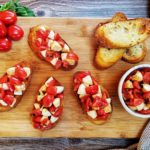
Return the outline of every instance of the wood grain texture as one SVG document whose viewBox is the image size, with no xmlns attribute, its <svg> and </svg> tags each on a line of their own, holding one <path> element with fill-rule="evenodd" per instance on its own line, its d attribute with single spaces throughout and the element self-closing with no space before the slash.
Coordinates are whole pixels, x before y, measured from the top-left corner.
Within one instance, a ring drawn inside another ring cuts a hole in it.
<svg viewBox="0 0 150 150">
<path fill-rule="evenodd" d="M 24 38 L 18 42 L 14 42 L 12 50 L 7 53 L 1 53 L 0 55 L 1 59 L 0 64 L 1 67 L 0 74 L 1 75 L 5 72 L 7 68 L 17 63 L 22 60 L 25 60 L 31 62 L 34 70 L 32 80 L 30 86 L 24 96 L 22 100 L 14 110 L 7 112 L 1 113 L 0 118 L 1 122 L 0 135 L 2 137 L 38 137 L 42 138 L 51 137 L 65 137 L 86 138 L 95 137 L 130 138 L 135 138 L 139 137 L 141 132 L 147 121 L 146 119 L 140 119 L 129 115 L 122 107 L 118 99 L 117 92 L 117 88 L 119 80 L 123 73 L 134 65 L 132 65 L 123 61 L 119 61 L 117 64 L 110 68 L 102 71 L 95 68 L 93 64 L 93 60 L 95 49 L 95 44 L 93 36 L 94 30 L 97 25 L 100 21 L 100 19 L 78 19 L 64 18 L 60 19 L 56 18 L 19 18 L 18 25 L 22 26 L 25 32 Z M 30 27 L 32 27 L 43 23 L 49 26 L 54 30 L 60 33 L 64 40 L 66 40 L 70 46 L 74 49 L 79 56 L 80 60 L 78 65 L 74 70 L 68 71 L 55 70 L 47 63 L 38 59 L 36 55 L 32 52 L 28 45 L 27 40 L 27 35 L 28 37 Z M 92 124 L 87 118 L 83 112 L 79 104 L 77 99 L 73 93 L 72 86 L 72 82 L 73 74 L 77 71 L 81 71 L 90 70 L 92 73 L 103 86 L 106 87 L 109 92 L 113 102 L 114 110 L 113 114 L 110 120 L 105 124 L 100 126 Z M 65 86 L 64 111 L 62 119 L 55 128 L 48 131 L 43 132 L 33 129 L 30 119 L 29 114 L 31 112 L 36 94 L 37 91 L 42 82 L 49 76 L 53 76 L 60 81 L 61 84 Z M 150 63 L 150 53 L 148 53 L 145 59 L 142 63 Z M 147 40 L 147 44 L 149 43 Z"/>
</svg>

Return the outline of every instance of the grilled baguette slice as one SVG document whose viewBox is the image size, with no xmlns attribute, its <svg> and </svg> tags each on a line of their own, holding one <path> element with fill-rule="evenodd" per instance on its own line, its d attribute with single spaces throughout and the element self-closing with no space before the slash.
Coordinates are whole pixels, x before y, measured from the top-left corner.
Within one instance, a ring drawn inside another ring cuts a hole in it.
<svg viewBox="0 0 150 150">
<path fill-rule="evenodd" d="M 150 32 L 149 23 L 150 25 L 149 21 L 143 18 L 138 18 L 136 19 L 126 20 L 124 21 L 112 22 L 105 24 L 102 26 L 98 27 L 95 34 L 96 38 L 100 44 L 101 46 L 109 48 L 128 48 L 133 46 L 144 41 L 149 35 Z"/>
</svg>

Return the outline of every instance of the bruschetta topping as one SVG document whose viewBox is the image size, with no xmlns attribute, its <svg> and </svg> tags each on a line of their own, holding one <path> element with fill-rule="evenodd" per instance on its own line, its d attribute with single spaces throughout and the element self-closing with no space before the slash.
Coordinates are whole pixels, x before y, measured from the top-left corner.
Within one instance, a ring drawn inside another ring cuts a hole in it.
<svg viewBox="0 0 150 150">
<path fill-rule="evenodd" d="M 85 111 L 86 111 L 88 116 L 93 119 L 97 119 L 99 120 L 103 119 L 107 119 L 108 115 L 112 112 L 111 104 L 111 100 L 109 97 L 107 92 L 99 85 L 98 84 L 94 77 L 93 76 L 92 77 L 90 72 L 79 72 L 75 74 L 74 79 L 74 90 L 77 94 Z"/>
<path fill-rule="evenodd" d="M 78 60 L 78 57 L 65 41 L 60 37 L 60 35 L 52 30 L 48 29 L 48 27 L 44 26 L 39 26 L 38 25 L 39 29 L 35 31 L 35 36 L 36 36 L 34 41 L 30 41 L 36 46 L 38 52 L 44 60 L 45 60 L 51 64 L 57 69 L 61 68 L 62 67 L 66 69 L 69 69 L 69 66 L 73 66 L 77 64 Z M 32 29 L 31 32 L 30 34 L 32 34 Z M 31 39 L 28 40 L 32 40 L 32 37 Z"/>
<path fill-rule="evenodd" d="M 150 70 L 149 68 L 145 68 L 143 69 L 137 70 L 132 73 L 125 79 L 122 90 L 124 100 L 128 107 L 132 110 L 142 114 L 150 114 Z"/>
<path fill-rule="evenodd" d="M 55 78 L 51 77 L 50 77 L 39 90 L 39 94 L 37 96 L 36 101 L 35 101 L 33 110 L 31 114 L 32 115 L 32 119 L 34 128 L 42 130 L 44 130 L 52 128 L 60 117 L 62 113 L 63 106 L 62 105 L 62 101 L 63 97 L 64 87 L 60 85 L 60 84 Z"/>
<path fill-rule="evenodd" d="M 12 67 L 7 70 L 5 75 L 4 76 L 0 78 L 0 105 L 5 106 L 13 107 L 15 105 L 16 101 L 16 96 L 20 96 L 23 95 L 23 91 L 27 90 L 26 89 L 26 85 L 25 82 L 26 82 L 31 73 L 31 69 L 28 67 L 24 67 L 21 65 L 17 65 L 13 67 Z"/>
</svg>

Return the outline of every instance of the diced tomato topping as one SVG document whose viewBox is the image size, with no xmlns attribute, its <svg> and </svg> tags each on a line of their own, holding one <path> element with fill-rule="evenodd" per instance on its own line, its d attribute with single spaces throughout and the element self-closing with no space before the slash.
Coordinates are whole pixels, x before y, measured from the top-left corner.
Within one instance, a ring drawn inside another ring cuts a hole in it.
<svg viewBox="0 0 150 150">
<path fill-rule="evenodd" d="M 90 111 L 88 110 L 92 107 L 92 103 L 90 98 L 89 98 L 85 101 L 85 105 L 84 106 L 86 111 Z"/>
<path fill-rule="evenodd" d="M 126 103 L 130 106 L 137 106 L 141 104 L 142 102 L 143 104 L 143 99 L 135 98 L 133 99 L 131 99 L 130 102 Z"/>
<path fill-rule="evenodd" d="M 143 96 L 142 95 L 142 91 L 137 89 L 135 89 L 133 90 L 134 98 L 142 98 Z"/>
<path fill-rule="evenodd" d="M 97 112 L 99 116 L 102 116 L 106 114 L 104 110 L 103 109 L 99 109 Z"/>
<path fill-rule="evenodd" d="M 36 36 L 39 38 L 46 39 L 48 37 L 49 33 L 49 31 L 47 29 L 46 31 L 41 29 L 36 32 Z"/>
<path fill-rule="evenodd" d="M 64 40 L 60 39 L 59 39 L 58 42 L 63 48 L 65 43 Z"/>
<path fill-rule="evenodd" d="M 4 76 L 0 78 L 0 83 L 7 83 L 8 79 L 8 77 L 9 76 L 5 75 Z"/>
<path fill-rule="evenodd" d="M 41 122 L 41 118 L 43 117 L 40 116 L 38 116 L 34 118 L 34 121 L 37 122 Z"/>
<path fill-rule="evenodd" d="M 14 85 L 13 85 L 9 83 L 7 83 L 7 84 L 9 90 L 7 91 L 14 92 L 15 88 Z"/>
<path fill-rule="evenodd" d="M 62 64 L 64 68 L 68 68 L 69 64 L 67 61 L 63 60 L 62 63 Z"/>
<path fill-rule="evenodd" d="M 56 84 L 56 80 L 54 79 L 49 82 L 47 84 L 48 88 L 50 85 L 50 87 L 55 85 Z"/>
<path fill-rule="evenodd" d="M 22 80 L 25 80 L 27 76 L 27 73 L 26 72 L 21 66 L 17 65 L 15 71 L 15 77 L 16 77 Z"/>
<path fill-rule="evenodd" d="M 55 33 L 54 40 L 58 41 L 60 39 L 60 35 L 57 33 Z"/>
<path fill-rule="evenodd" d="M 57 117 L 61 115 L 63 110 L 62 106 L 61 108 L 60 106 L 53 115 L 55 117 Z"/>
<path fill-rule="evenodd" d="M 0 89 L 0 99 L 3 99 L 5 95 L 5 91 L 1 88 Z"/>
<path fill-rule="evenodd" d="M 138 81 L 134 81 L 133 84 L 134 88 L 139 89 L 141 89 L 140 85 Z"/>
<path fill-rule="evenodd" d="M 49 111 L 53 114 L 54 114 L 57 108 L 52 105 L 49 109 Z"/>
<path fill-rule="evenodd" d="M 60 60 L 58 60 L 55 66 L 56 69 L 59 69 L 61 67 L 62 63 L 62 61 Z"/>
<path fill-rule="evenodd" d="M 150 72 L 145 72 L 143 79 L 144 82 L 150 84 Z"/>
<path fill-rule="evenodd" d="M 36 129 L 40 129 L 41 127 L 41 125 L 39 123 L 33 122 L 33 127 Z"/>
<path fill-rule="evenodd" d="M 37 47 L 38 49 L 41 45 L 41 42 L 37 39 L 35 40 L 35 44 Z"/>
<path fill-rule="evenodd" d="M 77 91 L 80 85 L 80 83 L 75 84 L 75 82 L 73 87 L 75 88 L 72 90 Z"/>
<path fill-rule="evenodd" d="M 41 120 L 41 124 L 44 125 L 50 120 L 47 118 L 43 118 L 45 119 Z"/>
<path fill-rule="evenodd" d="M 96 85 L 91 85 L 93 86 L 86 87 L 86 93 L 89 94 L 93 95 L 97 93 L 98 91 L 98 86 Z"/>
<path fill-rule="evenodd" d="M 89 98 L 91 97 L 88 95 L 86 95 L 80 98 L 82 103 L 83 103 Z"/>
<path fill-rule="evenodd" d="M 64 98 L 64 94 L 62 93 L 63 94 L 59 94 L 55 97 L 62 99 Z"/>
<path fill-rule="evenodd" d="M 55 86 L 48 86 L 46 90 L 47 93 L 51 95 L 55 95 L 54 96 L 57 94 L 57 90 Z"/>
<path fill-rule="evenodd" d="M 44 107 L 48 107 L 52 105 L 54 98 L 54 96 L 53 95 L 49 95 L 49 94 L 45 96 L 42 101 L 43 101 L 43 105 Z"/>
<path fill-rule="evenodd" d="M 74 52 L 70 52 L 69 54 L 68 52 L 67 58 L 70 59 L 77 61 L 78 61 L 79 58 L 78 57 Z"/>
<path fill-rule="evenodd" d="M 109 114 L 107 113 L 103 114 L 105 115 L 99 116 L 96 118 L 99 120 L 106 120 L 108 118 Z"/>
<path fill-rule="evenodd" d="M 41 116 L 42 114 L 43 113 L 39 110 L 41 109 L 34 109 L 31 114 L 35 116 Z"/>
<path fill-rule="evenodd" d="M 47 50 L 46 53 L 46 60 L 50 62 L 52 60 L 53 56 L 53 52 L 49 50 Z"/>
<path fill-rule="evenodd" d="M 60 58 L 61 57 L 59 52 L 53 52 L 53 58 Z"/>
<path fill-rule="evenodd" d="M 124 89 L 123 90 L 123 96 L 127 99 L 133 99 L 134 98 L 133 93 L 133 91 L 132 90 Z"/>
<path fill-rule="evenodd" d="M 11 78 L 10 76 L 10 83 L 13 85 L 17 85 L 21 84 L 21 81 L 17 78 L 12 76 Z"/>
<path fill-rule="evenodd" d="M 150 103 L 150 92 L 146 92 L 143 94 L 143 98 L 147 100 L 149 100 Z"/>
<path fill-rule="evenodd" d="M 149 109 L 147 110 L 143 110 L 139 111 L 139 113 L 144 114 L 150 114 L 150 110 Z"/>
<path fill-rule="evenodd" d="M 11 105 L 12 104 L 14 100 L 14 96 L 10 95 L 6 95 L 4 98 L 4 101 L 9 105 Z"/>
<path fill-rule="evenodd" d="M 95 99 L 94 99 L 92 107 L 96 109 L 98 109 L 101 108 L 99 109 L 106 107 L 108 104 L 106 100 L 99 97 L 95 97 Z"/>
</svg>

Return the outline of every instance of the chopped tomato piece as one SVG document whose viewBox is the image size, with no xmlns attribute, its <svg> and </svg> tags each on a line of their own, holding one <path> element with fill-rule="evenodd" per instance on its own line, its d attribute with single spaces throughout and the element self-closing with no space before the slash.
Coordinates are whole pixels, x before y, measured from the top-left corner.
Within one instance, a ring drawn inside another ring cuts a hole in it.
<svg viewBox="0 0 150 150">
<path fill-rule="evenodd" d="M 108 118 L 109 114 L 107 113 L 103 114 L 105 115 L 99 116 L 96 118 L 99 120 L 106 120 Z"/>
<path fill-rule="evenodd" d="M 123 89 L 123 95 L 126 101 L 126 99 L 133 99 L 134 98 L 133 93 L 133 91 L 131 91 L 133 90 Z"/>
<path fill-rule="evenodd" d="M 54 79 L 49 82 L 47 84 L 48 88 L 50 85 L 50 87 L 55 85 L 56 84 L 56 80 Z"/>
<path fill-rule="evenodd" d="M 143 110 L 139 111 L 139 113 L 144 114 L 150 114 L 150 110 Z"/>
<path fill-rule="evenodd" d="M 15 71 L 15 77 L 16 77 L 22 80 L 25 80 L 27 76 L 27 73 L 26 72 L 21 66 L 17 65 Z"/>
<path fill-rule="evenodd" d="M 0 83 L 6 83 L 8 81 L 8 77 L 9 76 L 5 75 L 4 76 L 0 78 Z"/>
<path fill-rule="evenodd" d="M 55 66 L 56 69 L 59 69 L 61 67 L 62 63 L 62 61 L 60 60 L 58 60 Z"/>
<path fill-rule="evenodd" d="M 50 120 L 47 118 L 43 118 L 45 119 L 41 120 L 41 124 L 44 125 Z"/>
<path fill-rule="evenodd" d="M 140 84 L 138 81 L 134 81 L 133 84 L 134 88 L 139 89 L 141 89 Z"/>
<path fill-rule="evenodd" d="M 135 99 L 131 99 L 130 102 L 126 103 L 130 106 L 137 106 L 141 104 L 141 102 L 142 104 L 144 100 L 139 98 L 133 98 Z"/>
<path fill-rule="evenodd" d="M 36 36 L 39 38 L 46 39 L 48 37 L 49 31 L 47 29 L 46 31 L 41 29 L 42 30 L 39 30 L 36 32 Z"/>
<path fill-rule="evenodd" d="M 41 122 L 41 118 L 43 117 L 40 116 L 38 116 L 34 118 L 34 121 L 37 122 Z"/>
<path fill-rule="evenodd" d="M 68 68 L 69 64 L 67 61 L 63 60 L 62 63 L 62 64 L 64 68 Z"/>
<path fill-rule="evenodd" d="M 93 86 L 86 87 L 86 93 L 88 94 L 92 94 L 93 95 L 97 93 L 98 91 L 98 86 L 96 85 L 91 85 Z"/>
<path fill-rule="evenodd" d="M 92 106 L 94 110 L 95 107 L 95 109 L 102 108 L 106 107 L 108 104 L 106 100 L 99 97 L 95 97 L 95 98 Z"/>
<path fill-rule="evenodd" d="M 55 33 L 54 40 L 58 41 L 60 39 L 60 35 L 57 33 Z"/>
<path fill-rule="evenodd" d="M 134 98 L 142 98 L 142 91 L 137 89 L 134 89 L 133 92 Z"/>
<path fill-rule="evenodd" d="M 70 52 L 69 54 L 68 52 L 67 58 L 70 59 L 77 61 L 78 61 L 79 58 L 78 57 L 74 52 Z"/>
<path fill-rule="evenodd" d="M 52 105 L 49 109 L 49 111 L 53 114 L 54 114 L 57 108 Z"/>
<path fill-rule="evenodd" d="M 99 109 L 97 112 L 99 116 L 102 116 L 106 114 L 104 110 L 103 109 Z"/>
<path fill-rule="evenodd" d="M 73 88 L 74 86 L 74 89 L 72 90 L 77 91 L 80 85 L 80 83 L 78 84 L 74 84 Z"/>
<path fill-rule="evenodd" d="M 143 98 L 147 100 L 149 100 L 150 103 L 150 92 L 146 92 L 143 94 Z"/>
<path fill-rule="evenodd" d="M 61 108 L 60 106 L 53 115 L 55 117 L 57 117 L 61 115 L 63 110 L 62 106 Z"/>
<path fill-rule="evenodd" d="M 33 127 L 36 129 L 40 129 L 41 127 L 41 125 L 39 123 L 33 122 Z"/>
<path fill-rule="evenodd" d="M 47 95 L 43 98 L 42 102 L 43 100 L 43 105 L 44 107 L 48 107 L 52 105 L 54 98 L 55 97 L 51 95 Z"/>
<path fill-rule="evenodd" d="M 21 81 L 17 78 L 12 76 L 11 78 L 10 76 L 10 83 L 13 85 L 17 85 L 21 84 Z"/>
<path fill-rule="evenodd" d="M 64 94 L 59 94 L 58 93 L 57 98 L 63 99 L 64 98 Z"/>
<path fill-rule="evenodd" d="M 11 105 L 12 104 L 14 100 L 14 96 L 10 95 L 6 95 L 4 98 L 4 101 L 9 105 Z"/>
<path fill-rule="evenodd" d="M 57 94 L 57 90 L 55 86 L 48 86 L 46 90 L 47 93 L 51 95 L 55 95 L 54 96 Z"/>
<path fill-rule="evenodd" d="M 60 39 L 59 39 L 58 42 L 63 48 L 65 43 L 64 40 Z"/>
<path fill-rule="evenodd" d="M 80 98 L 82 103 L 83 103 L 89 98 L 91 97 L 88 95 L 83 96 L 82 98 Z"/>
<path fill-rule="evenodd" d="M 85 106 L 84 106 L 86 111 L 89 111 L 90 107 L 92 107 L 92 103 L 90 98 L 88 98 L 85 102 Z"/>
<path fill-rule="evenodd" d="M 41 116 L 42 114 L 43 113 L 39 110 L 41 109 L 34 109 L 31 114 L 35 116 Z"/>
<path fill-rule="evenodd" d="M 143 80 L 145 83 L 149 83 L 150 85 L 150 72 L 145 72 L 143 79 Z"/>
<path fill-rule="evenodd" d="M 0 99 L 3 99 L 5 95 L 5 91 L 1 88 L 0 89 Z"/>
</svg>

